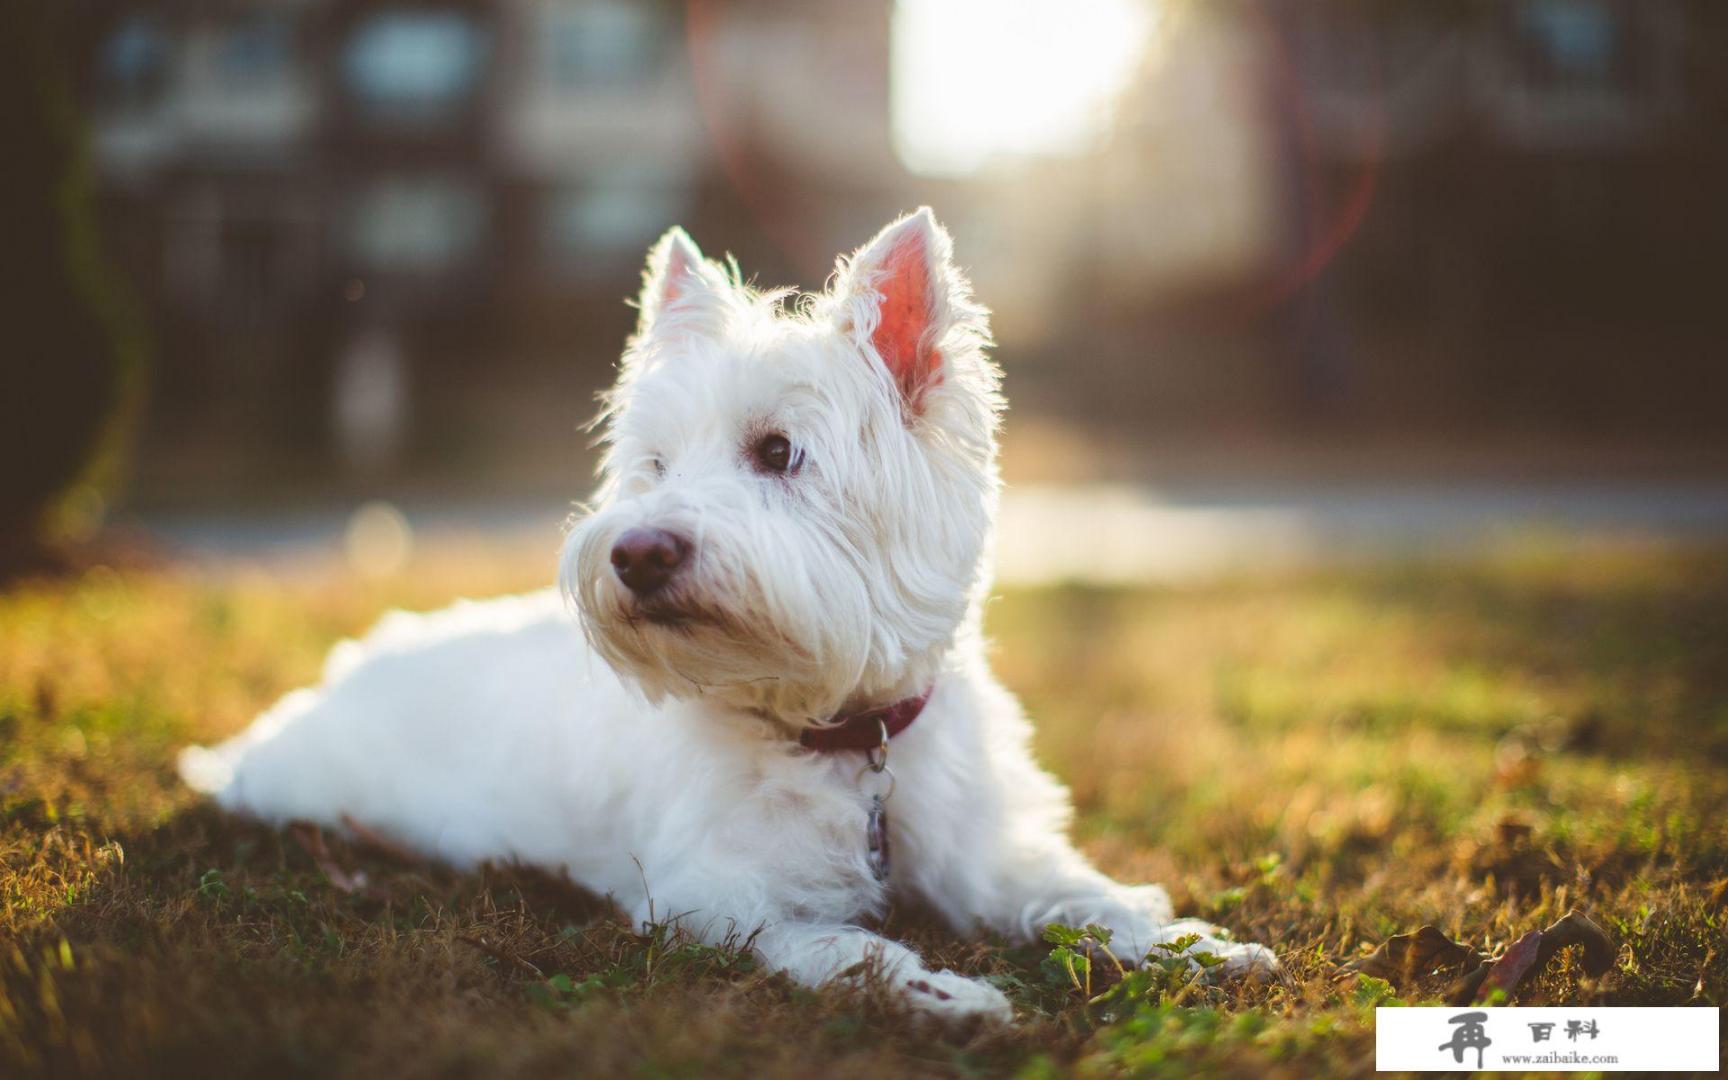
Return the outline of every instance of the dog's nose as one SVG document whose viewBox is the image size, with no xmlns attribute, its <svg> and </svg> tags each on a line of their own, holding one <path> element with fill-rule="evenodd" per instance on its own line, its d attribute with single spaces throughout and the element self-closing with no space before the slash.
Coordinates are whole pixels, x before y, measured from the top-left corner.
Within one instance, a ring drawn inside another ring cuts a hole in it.
<svg viewBox="0 0 1728 1080">
<path fill-rule="evenodd" d="M 635 594 L 648 595 L 662 588 L 673 576 L 686 557 L 689 545 L 683 539 L 663 529 L 639 527 L 626 531 L 615 543 L 610 554 L 610 561 L 619 579 Z"/>
</svg>

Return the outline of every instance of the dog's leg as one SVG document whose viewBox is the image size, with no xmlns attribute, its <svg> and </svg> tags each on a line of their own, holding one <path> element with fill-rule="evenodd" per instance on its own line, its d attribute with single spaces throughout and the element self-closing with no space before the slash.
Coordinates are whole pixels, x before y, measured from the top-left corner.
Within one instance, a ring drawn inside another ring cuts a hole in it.
<svg viewBox="0 0 1728 1080">
<path fill-rule="evenodd" d="M 1111 932 L 1111 950 L 1126 962 L 1140 962 L 1155 952 L 1153 948 L 1195 934 L 1199 939 L 1188 951 L 1214 954 L 1222 960 L 1215 974 L 1227 977 L 1269 975 L 1279 968 L 1273 952 L 1263 945 L 1231 941 L 1227 930 L 1197 919 L 1173 920 L 1170 899 L 1162 887 L 1155 885 L 1124 885 L 1091 868 L 1080 854 L 1070 849 L 1068 873 L 1056 876 L 1003 866 L 1007 878 L 1001 883 L 1010 904 L 1017 900 L 1008 928 L 1012 937 L 1029 941 L 1041 936 L 1045 927 L 1056 923 L 1071 927 L 1102 926 Z"/>
<path fill-rule="evenodd" d="M 1015 941 L 1037 941 L 1052 922 L 1080 928 L 1094 923 L 1112 931 L 1111 950 L 1125 961 L 1141 961 L 1159 945 L 1195 933 L 1202 938 L 1193 948 L 1224 959 L 1214 974 L 1230 976 L 1276 972 L 1277 960 L 1265 946 L 1232 942 L 1225 930 L 1197 920 L 1175 920 L 1168 894 L 1157 885 L 1128 885 L 1115 881 L 1097 869 L 1068 839 L 1069 796 L 1060 784 L 1036 765 L 1022 743 L 1002 739 L 989 756 L 980 755 L 989 767 L 968 773 L 974 787 L 952 800 L 968 808 L 968 815 L 929 814 L 906 836 L 911 885 L 963 931 L 980 924 Z"/>
<path fill-rule="evenodd" d="M 1196 933 L 1200 938 L 1190 951 L 1210 953 L 1224 960 L 1214 973 L 1221 976 L 1269 975 L 1279 968 L 1273 953 L 1263 945 L 1233 942 L 1226 930 L 1195 919 L 1173 920 L 1170 898 L 1160 885 L 1124 885 L 1099 872 L 1063 838 L 1049 837 L 1038 856 L 1026 859 L 1026 850 L 1000 850 L 992 865 L 946 883 L 971 896 L 960 905 L 988 927 L 1015 941 L 1039 941 L 1045 928 L 1055 923 L 1071 927 L 1102 926 L 1111 932 L 1111 950 L 1125 962 L 1139 963 L 1154 951 L 1154 947 Z M 942 906 L 954 910 L 952 894 Z"/>
<path fill-rule="evenodd" d="M 997 1022 L 1009 1022 L 1013 1016 L 1011 1003 L 999 989 L 980 979 L 969 978 L 947 970 L 930 971 L 912 950 L 885 937 L 854 926 L 789 922 L 765 927 L 754 939 L 758 954 L 766 964 L 805 985 L 815 987 L 838 979 L 879 976 L 911 1006 L 927 1013 L 955 1019 L 977 1017 Z"/>
<path fill-rule="evenodd" d="M 942 1018 L 977 1017 L 1004 1023 L 1013 1018 L 1006 995 L 985 981 L 927 967 L 916 953 L 902 944 L 852 924 L 852 913 L 868 908 L 867 897 L 855 890 L 869 871 L 859 865 L 860 877 L 851 886 L 822 859 L 828 850 L 818 841 L 809 850 L 814 866 L 800 866 L 797 830 L 784 830 L 778 844 L 733 843 L 724 835 L 686 849 L 684 857 L 661 874 L 643 874 L 639 893 L 622 898 L 622 904 L 638 924 L 651 924 L 667 911 L 682 930 L 713 946 L 747 943 L 765 969 L 782 972 L 800 985 L 815 988 L 840 980 L 878 980 L 913 1008 Z M 748 836 L 769 835 L 764 826 L 756 824 L 737 831 Z"/>
</svg>

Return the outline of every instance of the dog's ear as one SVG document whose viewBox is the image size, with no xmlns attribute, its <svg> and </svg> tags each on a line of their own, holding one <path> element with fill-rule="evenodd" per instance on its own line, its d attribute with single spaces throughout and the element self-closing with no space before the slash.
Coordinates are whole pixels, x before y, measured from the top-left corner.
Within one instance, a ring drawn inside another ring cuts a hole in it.
<svg viewBox="0 0 1728 1080">
<path fill-rule="evenodd" d="M 981 339 L 983 312 L 972 303 L 968 285 L 953 263 L 951 238 L 927 206 L 890 224 L 849 260 L 842 259 L 833 295 L 836 317 L 867 354 L 874 353 L 895 380 L 912 411 L 919 411 L 925 394 L 942 381 L 947 350 L 967 345 L 966 333 Z"/>
<path fill-rule="evenodd" d="M 717 314 L 730 285 L 723 271 L 704 256 L 682 227 L 673 226 L 651 247 L 643 275 L 643 287 L 637 304 L 640 310 L 637 334 L 644 337 L 653 330 L 670 328 L 672 324 L 706 327 Z"/>
</svg>

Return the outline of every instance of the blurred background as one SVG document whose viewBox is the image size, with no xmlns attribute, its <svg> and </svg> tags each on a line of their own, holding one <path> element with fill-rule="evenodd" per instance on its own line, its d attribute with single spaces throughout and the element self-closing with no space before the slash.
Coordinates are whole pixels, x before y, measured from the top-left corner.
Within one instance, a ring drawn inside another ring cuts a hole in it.
<svg viewBox="0 0 1728 1080">
<path fill-rule="evenodd" d="M 1010 579 L 1147 579 L 1252 562 L 1474 546 L 1534 532 L 1604 538 L 1728 533 L 1728 383 L 1722 262 L 1728 250 L 1728 9 L 1717 0 L 688 0 L 252 0 L 24 0 L 4 51 L 9 358 L 0 470 L 5 552 L 117 530 L 202 555 L 341 543 L 360 567 L 398 565 L 417 536 L 446 531 L 555 540 L 555 524 L 588 489 L 593 457 L 580 425 L 614 372 L 645 247 L 673 222 L 768 285 L 822 286 L 834 260 L 899 212 L 927 202 L 947 224 L 995 324 L 1009 395 L 1003 571 Z M 1081 556 L 1065 538 L 1079 525 L 1103 539 Z"/>
</svg>

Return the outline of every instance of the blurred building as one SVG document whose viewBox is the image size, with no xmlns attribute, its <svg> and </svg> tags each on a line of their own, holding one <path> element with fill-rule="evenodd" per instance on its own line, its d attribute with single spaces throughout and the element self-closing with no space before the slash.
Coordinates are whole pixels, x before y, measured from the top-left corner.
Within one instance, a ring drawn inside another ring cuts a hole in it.
<svg viewBox="0 0 1728 1080">
<path fill-rule="evenodd" d="M 1140 73 L 1119 101 L 1111 140 L 1085 158 L 1003 163 L 971 184 L 1000 232 L 1013 225 L 987 290 L 1004 308 L 1000 328 L 1031 351 L 1023 361 L 1069 409 L 1111 414 L 1122 424 L 1421 426 L 1445 431 L 1508 427 L 1588 438 L 1615 433 L 1714 439 L 1728 428 L 1728 382 L 1715 358 L 1728 327 L 1712 299 L 1715 260 L 1728 242 L 1728 212 L 1717 194 L 1728 181 L 1728 83 L 1718 59 L 1728 44 L 1728 10 L 1707 0 L 1517 0 L 1470 4 L 1285 0 L 1281 2 L 1173 5 Z"/>
<path fill-rule="evenodd" d="M 1281 110 L 1288 221 L 1285 244 L 1293 254 L 1325 246 L 1327 230 L 1342 221 L 1350 229 L 1295 341 L 1310 399 L 1345 408 L 1418 397 L 1400 412 L 1455 416 L 1490 427 L 1518 423 L 1557 426 L 1582 434 L 1711 435 L 1724 423 L 1718 344 L 1728 329 L 1711 297 L 1716 255 L 1728 241 L 1728 216 L 1717 194 L 1728 180 L 1728 86 L 1719 59 L 1728 40 L 1724 8 L 1707 0 L 1522 0 L 1495 4 L 1280 5 L 1271 21 L 1283 45 L 1275 61 L 1301 93 Z M 1363 207 L 1359 222 L 1349 222 L 1352 198 Z"/>
<path fill-rule="evenodd" d="M 515 442 L 537 432 L 565 447 L 633 322 L 625 305 L 645 246 L 671 222 L 683 222 L 711 253 L 731 252 L 764 282 L 820 285 L 833 261 L 895 212 L 928 201 L 950 222 L 996 323 L 1017 406 L 1097 430 L 1184 432 L 1375 428 L 1453 433 L 1484 428 L 1718 438 L 1728 429 L 1715 263 L 1728 245 L 1725 14 L 1718 0 L 1531 0 L 1446 4 L 1417 0 L 1234 0 L 1157 4 L 1159 28 L 1092 144 L 1064 154 L 1002 156 L 963 176 L 914 176 L 895 154 L 891 0 L 234 0 L 83 0 L 85 87 L 110 244 L 133 277 L 155 324 L 159 361 L 145 460 L 188 482 L 246 483 L 245 469 L 379 472 L 404 459 L 501 475 L 532 456 Z"/>
<path fill-rule="evenodd" d="M 99 7 L 88 23 L 84 69 L 110 243 L 139 284 L 160 339 L 155 433 L 168 445 L 202 432 L 201 444 L 275 442 L 285 448 L 331 446 L 360 469 L 385 467 L 431 422 L 443 397 L 485 396 L 485 382 L 557 358 L 569 368 L 566 433 L 615 357 L 632 319 L 625 305 L 647 245 L 672 222 L 683 222 L 717 254 L 730 250 L 775 278 L 822 272 L 815 253 L 853 247 L 901 203 L 905 177 L 888 151 L 886 6 L 830 2 L 687 5 L 659 0 L 502 0 L 498 3 L 271 0 L 226 5 L 164 0 Z"/>
</svg>

